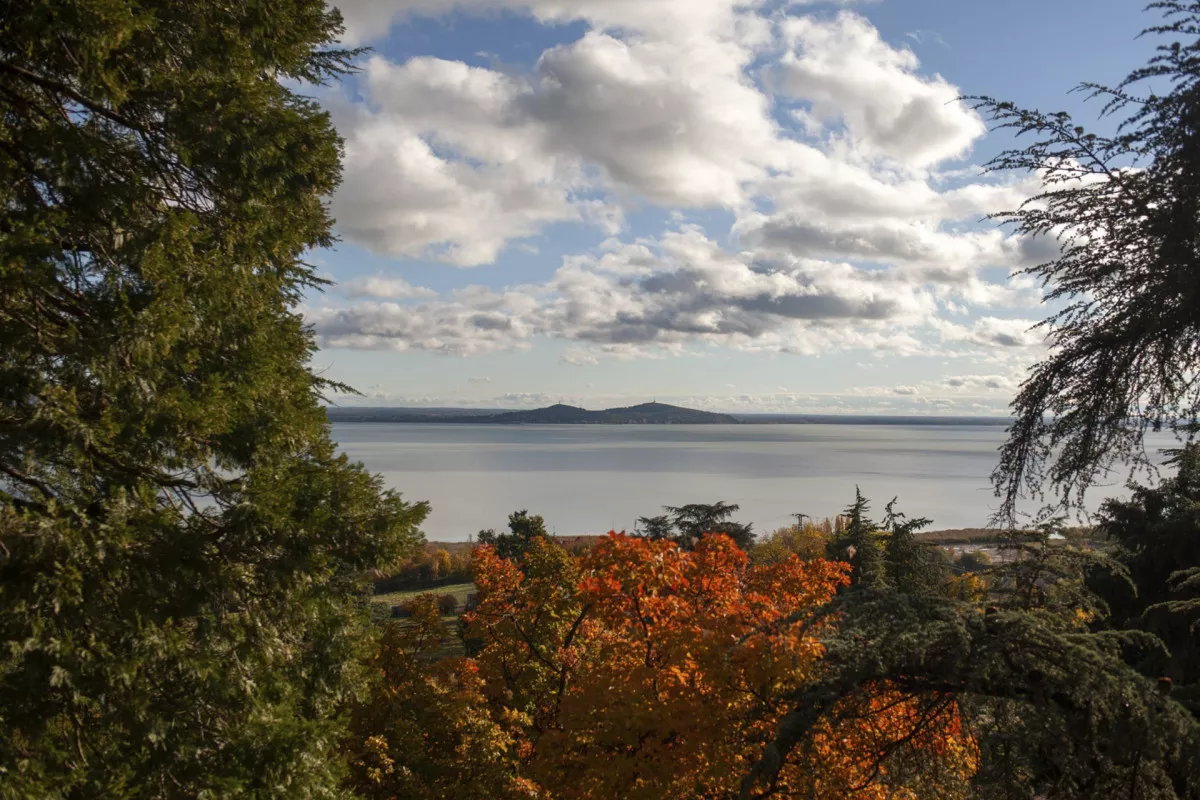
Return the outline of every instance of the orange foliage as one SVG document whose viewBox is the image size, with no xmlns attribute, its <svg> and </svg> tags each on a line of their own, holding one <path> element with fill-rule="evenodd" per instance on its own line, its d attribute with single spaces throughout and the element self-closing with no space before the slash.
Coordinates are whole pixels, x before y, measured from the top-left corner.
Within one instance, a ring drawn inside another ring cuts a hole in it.
<svg viewBox="0 0 1200 800">
<path fill-rule="evenodd" d="M 848 565 L 817 559 L 805 562 L 795 558 L 756 567 L 726 536 L 705 537 L 691 553 L 669 542 L 611 534 L 578 558 L 547 540 L 535 540 L 520 566 L 482 548 L 474 556 L 481 605 L 467 617 L 470 636 L 485 643 L 475 658 L 439 664 L 441 670 L 473 669 L 469 690 L 496 724 L 486 734 L 509 758 L 502 796 L 595 799 L 736 798 L 742 780 L 773 738 L 793 696 L 817 674 L 823 653 L 820 637 L 835 623 L 816 614 L 847 580 Z M 907 698 L 883 686 L 863 709 L 838 708 L 781 770 L 771 796 L 834 800 L 963 796 L 963 781 L 974 769 L 974 750 L 958 726 L 957 708 L 936 698 Z M 357 728 L 359 742 L 367 741 L 388 715 Z M 466 713 L 451 703 L 449 712 Z"/>
<path fill-rule="evenodd" d="M 787 696 L 801 688 L 820 666 L 822 624 L 813 615 L 845 583 L 848 566 L 819 559 L 750 566 L 746 555 L 724 536 L 707 537 L 690 553 L 668 542 L 612 534 L 578 560 L 567 556 L 547 541 L 528 552 L 522 569 L 485 551 L 476 555 L 482 602 L 470 623 L 487 645 L 477 659 L 492 703 L 520 711 L 529 724 L 520 734 L 530 742 L 521 772 L 559 798 L 691 798 L 732 796 L 788 709 Z M 917 721 L 915 706 L 880 693 L 880 706 L 853 725 L 819 731 L 804 763 L 788 764 L 775 788 L 781 793 L 813 797 L 905 797 L 889 788 L 886 770 L 875 771 L 875 761 Z M 923 721 L 924 739 L 907 743 L 960 779 L 972 768 L 970 748 L 950 743 L 963 740 L 955 708 L 938 708 L 936 722 Z"/>
<path fill-rule="evenodd" d="M 802 761 L 785 769 L 777 785 L 777 794 L 787 797 L 796 794 L 826 798 L 843 797 L 876 800 L 920 800 L 924 798 L 969 797 L 967 781 L 978 766 L 978 750 L 973 739 L 964 733 L 955 701 L 945 697 L 914 698 L 886 687 L 880 687 L 861 708 L 840 707 L 818 726 Z"/>
</svg>

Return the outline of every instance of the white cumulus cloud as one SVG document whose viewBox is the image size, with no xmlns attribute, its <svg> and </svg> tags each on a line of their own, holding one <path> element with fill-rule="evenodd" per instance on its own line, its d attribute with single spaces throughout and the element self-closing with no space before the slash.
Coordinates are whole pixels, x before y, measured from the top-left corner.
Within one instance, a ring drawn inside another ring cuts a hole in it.
<svg viewBox="0 0 1200 800">
<path fill-rule="evenodd" d="M 887 44 L 866 18 L 845 10 L 832 22 L 804 15 L 788 19 L 782 26 L 790 49 L 779 62 L 777 74 L 781 91 L 789 96 L 810 102 L 812 111 L 800 112 L 804 118 L 821 125 L 831 121 L 844 123 L 853 145 L 867 155 L 887 157 L 907 166 L 924 167 L 964 154 L 974 141 L 984 134 L 985 126 L 979 115 L 958 101 L 959 90 L 939 76 L 923 76 L 918 73 L 919 61 L 910 49 Z"/>
</svg>

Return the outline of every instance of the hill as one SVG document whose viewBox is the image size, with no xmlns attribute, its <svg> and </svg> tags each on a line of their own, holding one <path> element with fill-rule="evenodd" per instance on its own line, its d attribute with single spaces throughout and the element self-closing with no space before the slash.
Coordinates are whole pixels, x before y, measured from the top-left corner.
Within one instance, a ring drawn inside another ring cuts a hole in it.
<svg viewBox="0 0 1200 800">
<path fill-rule="evenodd" d="M 328 419 L 333 422 L 461 423 L 468 424 L 738 424 L 739 420 L 732 416 L 652 402 L 628 407 L 599 410 L 590 410 L 563 404 L 533 410 L 451 414 L 433 414 L 421 409 L 373 408 L 327 408 Z"/>
</svg>

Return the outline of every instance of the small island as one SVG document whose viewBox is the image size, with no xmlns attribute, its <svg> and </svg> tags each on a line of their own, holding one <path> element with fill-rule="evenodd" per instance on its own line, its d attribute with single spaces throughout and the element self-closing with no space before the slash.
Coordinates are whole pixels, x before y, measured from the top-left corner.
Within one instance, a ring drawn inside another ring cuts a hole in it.
<svg viewBox="0 0 1200 800">
<path fill-rule="evenodd" d="M 327 414 L 330 422 L 391 423 L 547 424 L 740 424 L 741 420 L 731 415 L 703 411 L 654 402 L 650 402 L 628 407 L 593 410 L 562 404 L 531 410 L 448 414 L 398 408 L 327 408 Z"/>
</svg>

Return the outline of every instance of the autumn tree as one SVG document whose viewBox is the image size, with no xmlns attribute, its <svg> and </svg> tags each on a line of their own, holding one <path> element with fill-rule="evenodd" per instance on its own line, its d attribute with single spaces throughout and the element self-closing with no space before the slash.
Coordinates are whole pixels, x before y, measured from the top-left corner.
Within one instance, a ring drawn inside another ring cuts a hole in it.
<svg viewBox="0 0 1200 800">
<path fill-rule="evenodd" d="M 490 546 L 477 550 L 476 575 L 482 601 L 466 623 L 482 644 L 475 658 L 430 662 L 437 630 L 434 610 L 416 613 L 411 629 L 393 631 L 379 659 L 372 694 L 356 711 L 348 751 L 353 763 L 354 787 L 369 797 L 499 797 L 688 800 L 735 797 L 747 766 L 762 755 L 793 695 L 824 672 L 824 639 L 837 625 L 836 617 L 821 613 L 846 579 L 847 566 L 819 559 L 756 565 L 726 536 L 707 536 L 689 551 L 670 541 L 611 534 L 578 557 L 548 538 L 533 539 L 520 562 L 502 558 Z M 804 747 L 783 754 L 773 782 L 755 795 L 834 800 L 964 796 L 977 752 L 954 701 L 935 694 L 917 700 L 884 685 L 853 707 L 843 706 Z M 456 769 L 462 772 L 462 785 L 452 781 Z"/>
<path fill-rule="evenodd" d="M 468 622 L 486 643 L 476 659 L 495 713 L 512 718 L 529 747 L 520 772 L 554 797 L 595 798 L 718 798 L 736 793 L 744 766 L 758 757 L 787 705 L 786 698 L 822 671 L 820 634 L 835 622 L 818 614 L 845 579 L 845 566 L 819 559 L 757 566 L 726 536 L 706 536 L 689 552 L 672 542 L 613 534 L 576 559 L 545 539 L 532 544 L 520 567 L 485 549 L 478 554 L 477 577 L 483 600 Z M 973 765 L 973 744 L 960 727 L 954 702 L 920 705 L 883 690 L 858 710 L 861 722 L 830 725 L 805 752 L 794 751 L 781 764 L 770 792 L 783 796 L 830 798 L 898 797 L 914 788 L 942 797 L 960 796 Z M 890 734 L 888 752 L 881 754 L 880 733 Z M 923 723 L 907 745 L 899 745 L 919 721 Z M 924 773 L 904 767 L 909 762 L 927 764 Z"/>
<path fill-rule="evenodd" d="M 343 733 L 337 707 L 356 691 L 356 656 L 365 640 L 361 577 L 415 551 L 426 506 L 407 504 L 334 450 L 320 399 L 330 385 L 309 367 L 315 347 L 296 304 L 323 282 L 304 257 L 334 241 L 324 199 L 338 184 L 340 143 L 327 115 L 306 93 L 346 72 L 351 54 L 337 47 L 341 19 L 320 0 L 212 4 L 185 0 L 10 0 L 0 14 L 0 421 L 0 776 L 0 797 L 317 797 L 336 793 L 340 768 L 328 755 Z"/>
<path fill-rule="evenodd" d="M 1030 172 L 1039 177 L 1043 190 L 1019 208 L 997 215 L 1024 238 L 1048 238 L 1059 255 L 1025 271 L 1049 288 L 1047 300 L 1062 307 L 1039 326 L 1050 346 L 1049 354 L 1033 368 L 1013 403 L 1014 419 L 992 480 L 1002 501 L 998 516 L 1004 523 L 1015 523 L 1018 500 L 1024 495 L 1042 498 L 1048 489 L 1058 507 L 1079 506 L 1085 491 L 1117 464 L 1146 465 L 1145 433 L 1165 429 L 1193 435 L 1200 415 L 1200 267 L 1196 245 L 1200 229 L 1200 1 L 1162 0 L 1148 4 L 1163 20 L 1143 33 L 1160 38 L 1155 56 L 1114 88 L 1088 83 L 1079 88 L 1103 103 L 1101 113 L 1116 131 L 1105 135 L 1087 131 L 1065 112 L 1045 113 L 991 98 L 976 98 L 977 106 L 998 127 L 1033 139 L 1028 145 L 1002 153 L 988 165 L 992 170 Z"/>
<path fill-rule="evenodd" d="M 437 577 L 442 578 L 450 576 L 453 570 L 452 558 L 449 552 L 442 548 L 438 548 L 433 554 L 432 559 L 436 565 Z"/>
<path fill-rule="evenodd" d="M 463 549 L 455 552 L 451 554 L 451 574 L 457 577 L 461 577 L 465 580 L 470 580 L 470 576 L 472 571 L 472 562 L 470 550 Z"/>
<path fill-rule="evenodd" d="M 751 553 L 751 558 L 754 563 L 777 563 L 785 561 L 794 555 L 806 561 L 826 557 L 829 544 L 834 535 L 834 522 L 828 519 L 818 523 L 806 518 L 799 518 L 796 524 L 778 529 L 757 539 Z"/>
</svg>

